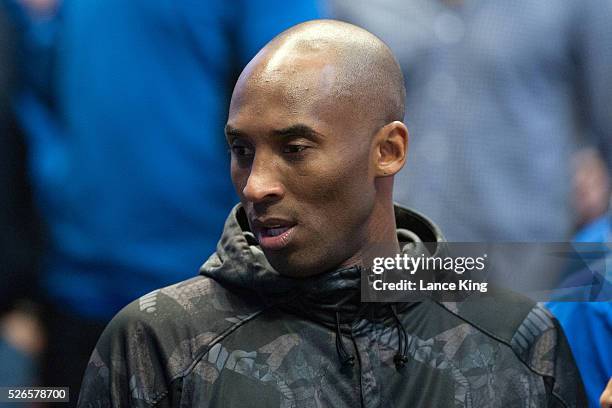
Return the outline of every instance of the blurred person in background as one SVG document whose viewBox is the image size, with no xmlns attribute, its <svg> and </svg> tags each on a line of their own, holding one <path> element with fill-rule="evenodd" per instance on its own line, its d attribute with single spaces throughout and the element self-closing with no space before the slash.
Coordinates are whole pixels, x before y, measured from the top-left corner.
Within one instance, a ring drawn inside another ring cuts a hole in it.
<svg viewBox="0 0 612 408">
<path fill-rule="evenodd" d="M 612 160 L 612 113 L 612 3 L 608 0 L 571 1 L 556 0 L 507 2 L 503 0 L 484 1 L 364 0 L 331 0 L 331 12 L 335 17 L 359 24 L 377 34 L 392 47 L 407 75 L 407 106 L 415 106 L 405 120 L 413 137 L 409 159 L 412 163 L 399 176 L 396 200 L 429 214 L 446 232 L 449 241 L 567 241 L 577 222 L 586 223 L 605 212 L 609 184 L 598 184 L 598 194 L 577 196 L 578 204 L 572 209 L 572 156 L 578 144 L 595 146 L 609 165 Z M 597 155 L 581 155 L 578 166 L 596 167 L 592 160 L 602 162 Z M 575 180 L 587 184 L 601 179 L 581 177 Z"/>
<path fill-rule="evenodd" d="M 10 102 L 17 80 L 15 32 L 6 9 L 0 3 L 0 231 L 0 320 L 0 387 L 37 385 L 36 371 L 37 360 L 44 343 L 41 326 L 31 305 L 31 300 L 36 294 L 33 290 L 37 277 L 41 238 L 37 217 L 33 206 L 30 187 L 26 177 L 25 148 L 22 136 L 14 125 Z M 23 406 L 23 404 L 3 404 L 8 407 Z"/>
<path fill-rule="evenodd" d="M 123 305 L 155 288 L 192 276 L 203 262 L 202 254 L 213 252 L 226 215 L 236 199 L 228 176 L 229 158 L 223 132 L 227 103 L 235 76 L 260 47 L 280 31 L 299 22 L 319 16 L 316 1 L 294 1 L 290 7 L 278 0 L 221 2 L 184 0 L 179 1 L 65 0 L 60 3 L 31 0 L 7 0 L 20 26 L 28 75 L 16 104 L 18 117 L 28 139 L 30 169 L 36 200 L 49 231 L 49 246 L 44 258 L 42 287 L 47 296 L 45 319 L 48 343 L 42 378 L 44 386 L 70 386 L 71 406 L 75 406 L 80 381 L 90 353 L 105 324 Z"/>
</svg>

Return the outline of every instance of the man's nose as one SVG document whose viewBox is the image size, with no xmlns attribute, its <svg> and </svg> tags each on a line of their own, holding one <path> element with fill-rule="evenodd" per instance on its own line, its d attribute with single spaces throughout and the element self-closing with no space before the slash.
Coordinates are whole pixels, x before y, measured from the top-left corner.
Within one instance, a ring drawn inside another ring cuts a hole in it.
<svg viewBox="0 0 612 408">
<path fill-rule="evenodd" d="M 243 190 L 243 194 L 247 201 L 255 203 L 278 200 L 284 195 L 284 190 L 278 178 L 278 172 L 274 165 L 274 161 L 256 154 L 252 164 L 250 173 L 245 186 Z"/>
</svg>

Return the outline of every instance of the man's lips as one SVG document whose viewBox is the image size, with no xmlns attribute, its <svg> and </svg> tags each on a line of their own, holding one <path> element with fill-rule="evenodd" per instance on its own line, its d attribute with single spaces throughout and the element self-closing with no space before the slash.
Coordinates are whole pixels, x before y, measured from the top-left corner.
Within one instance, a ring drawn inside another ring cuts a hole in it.
<svg viewBox="0 0 612 408">
<path fill-rule="evenodd" d="M 260 219 L 253 220 L 252 225 L 257 239 L 261 247 L 268 250 L 279 250 L 288 245 L 290 241 L 296 226 L 296 224 L 287 220 L 272 218 L 260 220 Z"/>
</svg>

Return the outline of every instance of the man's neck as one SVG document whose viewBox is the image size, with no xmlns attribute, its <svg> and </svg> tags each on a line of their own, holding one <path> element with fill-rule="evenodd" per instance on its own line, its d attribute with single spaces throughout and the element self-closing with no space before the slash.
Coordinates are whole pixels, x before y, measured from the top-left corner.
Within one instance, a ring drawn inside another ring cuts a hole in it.
<svg viewBox="0 0 612 408">
<path fill-rule="evenodd" d="M 363 244 L 359 250 L 351 257 L 342 263 L 341 267 L 347 267 L 357 265 L 367 268 L 372 267 L 372 260 L 377 257 L 393 257 L 400 253 L 400 246 L 397 236 L 395 215 L 392 202 L 389 200 L 388 205 L 376 205 L 367 225 Z"/>
</svg>

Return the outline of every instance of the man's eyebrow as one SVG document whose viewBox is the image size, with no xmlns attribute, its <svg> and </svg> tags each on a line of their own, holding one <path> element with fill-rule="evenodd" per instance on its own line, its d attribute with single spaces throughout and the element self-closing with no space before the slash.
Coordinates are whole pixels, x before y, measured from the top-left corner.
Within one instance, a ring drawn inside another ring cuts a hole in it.
<svg viewBox="0 0 612 408">
<path fill-rule="evenodd" d="M 297 124 L 281 129 L 272 130 L 271 135 L 277 138 L 282 138 L 303 137 L 318 140 L 324 138 L 324 135 L 318 132 L 309 126 L 304 124 Z M 246 137 L 247 133 L 228 124 L 225 127 L 225 133 L 227 137 Z"/>
<path fill-rule="evenodd" d="M 309 126 L 304 124 L 297 124 L 289 127 L 272 131 L 271 133 L 275 136 L 283 138 L 292 137 L 304 137 L 314 139 L 321 139 L 325 136 L 318 132 Z"/>
<path fill-rule="evenodd" d="M 226 125 L 224 130 L 227 137 L 232 136 L 238 137 L 246 135 L 240 130 L 231 126 L 232 125 Z"/>
</svg>

